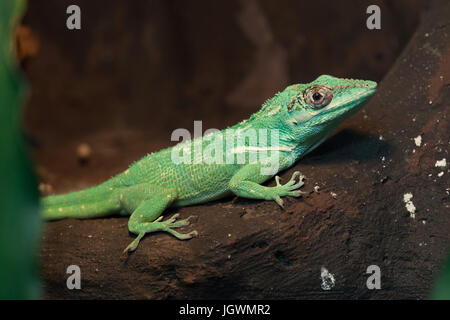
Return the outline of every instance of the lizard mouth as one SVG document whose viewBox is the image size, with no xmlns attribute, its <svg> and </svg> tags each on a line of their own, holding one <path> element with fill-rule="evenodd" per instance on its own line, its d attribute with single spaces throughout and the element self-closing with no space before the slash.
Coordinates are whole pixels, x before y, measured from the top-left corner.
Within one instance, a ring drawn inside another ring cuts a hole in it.
<svg viewBox="0 0 450 320">
<path fill-rule="evenodd" d="M 377 84 L 378 83 L 373 82 L 373 83 L 362 86 L 357 86 L 365 89 L 360 91 L 357 95 L 351 96 L 347 99 L 340 103 L 340 104 L 341 105 L 332 107 L 331 109 L 337 109 L 349 107 L 356 106 L 361 103 L 366 101 L 367 99 L 368 98 L 376 92 Z"/>
<path fill-rule="evenodd" d="M 363 104 L 366 100 L 376 92 L 376 87 L 377 87 L 376 83 L 368 87 L 364 88 L 364 90 L 362 90 L 356 95 L 352 96 L 345 100 L 340 103 L 340 105 L 336 106 L 330 108 L 330 111 L 336 110 L 345 109 L 349 110 L 359 106 Z"/>
<path fill-rule="evenodd" d="M 374 87 L 368 88 L 357 95 L 350 98 L 343 102 L 339 108 L 345 108 L 349 106 L 351 110 L 352 106 L 356 107 L 364 102 L 371 96 L 376 92 L 376 84 Z"/>
</svg>

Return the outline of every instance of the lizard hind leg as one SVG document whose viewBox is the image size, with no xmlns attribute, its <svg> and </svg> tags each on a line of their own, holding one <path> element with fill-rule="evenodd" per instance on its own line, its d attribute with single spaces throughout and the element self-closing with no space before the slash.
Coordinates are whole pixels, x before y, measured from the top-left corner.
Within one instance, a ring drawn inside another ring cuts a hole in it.
<svg viewBox="0 0 450 320">
<path fill-rule="evenodd" d="M 177 220 L 178 214 L 173 215 L 172 217 L 162 222 L 163 217 L 161 215 L 165 209 L 169 207 L 176 197 L 176 193 L 169 190 L 156 190 L 156 187 L 149 187 L 148 185 L 144 188 L 151 196 L 146 197 L 145 200 L 139 201 L 140 203 L 132 213 L 128 222 L 128 227 L 130 232 L 137 234 L 137 237 L 125 248 L 124 253 L 134 251 L 137 247 L 140 241 L 146 233 L 161 231 L 169 233 L 181 240 L 187 240 L 197 235 L 196 230 L 185 234 L 180 233 L 172 229 L 189 225 L 191 217 L 183 220 Z M 131 190 L 130 198 L 135 202 L 136 201 L 136 192 L 139 191 L 137 194 L 142 194 L 143 189 L 138 190 Z M 124 203 L 129 205 L 130 201 L 127 201 L 127 194 L 124 194 Z"/>
</svg>

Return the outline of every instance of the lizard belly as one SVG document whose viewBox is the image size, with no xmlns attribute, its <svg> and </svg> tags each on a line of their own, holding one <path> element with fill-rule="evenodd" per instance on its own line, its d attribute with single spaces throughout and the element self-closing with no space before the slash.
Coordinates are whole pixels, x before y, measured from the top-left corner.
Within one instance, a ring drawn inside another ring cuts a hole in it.
<svg viewBox="0 0 450 320">
<path fill-rule="evenodd" d="M 221 165 L 213 164 L 207 165 L 202 165 L 178 166 L 175 176 L 175 179 L 182 182 L 177 185 L 177 201 L 172 205 L 177 206 L 182 206 L 203 203 L 221 198 L 231 194 L 228 184 L 236 169 L 233 165 Z"/>
<path fill-rule="evenodd" d="M 228 188 L 224 188 L 221 190 L 216 190 L 215 192 L 211 193 L 212 192 L 206 193 L 199 193 L 198 195 L 188 198 L 181 199 L 174 202 L 172 206 L 179 207 L 204 203 L 215 200 L 220 199 L 232 194 L 232 193 Z"/>
</svg>

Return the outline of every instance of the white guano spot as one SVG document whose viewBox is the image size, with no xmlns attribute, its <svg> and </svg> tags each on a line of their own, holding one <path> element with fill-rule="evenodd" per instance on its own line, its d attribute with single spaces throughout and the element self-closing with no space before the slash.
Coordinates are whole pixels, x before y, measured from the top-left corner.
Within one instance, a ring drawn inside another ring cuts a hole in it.
<svg viewBox="0 0 450 320">
<path fill-rule="evenodd" d="M 419 147 L 420 147 L 422 142 L 422 138 L 420 134 L 419 136 L 415 137 L 414 140 L 416 146 Z"/>
<path fill-rule="evenodd" d="M 403 200 L 405 204 L 405 206 L 407 210 L 410 214 L 410 217 L 414 219 L 415 217 L 416 208 L 411 200 L 413 197 L 412 193 L 407 193 L 403 195 Z"/>
<path fill-rule="evenodd" d="M 413 197 L 412 193 L 408 193 L 404 194 L 403 198 L 404 202 L 406 202 L 410 201 Z"/>
<path fill-rule="evenodd" d="M 446 167 L 447 163 L 446 162 L 446 158 L 444 158 L 441 160 L 436 161 L 435 166 L 436 167 Z"/>
<path fill-rule="evenodd" d="M 321 267 L 321 278 L 322 282 L 321 286 L 322 290 L 326 290 L 327 291 L 332 289 L 335 285 L 335 280 L 334 275 L 329 272 L 325 267 Z"/>
</svg>

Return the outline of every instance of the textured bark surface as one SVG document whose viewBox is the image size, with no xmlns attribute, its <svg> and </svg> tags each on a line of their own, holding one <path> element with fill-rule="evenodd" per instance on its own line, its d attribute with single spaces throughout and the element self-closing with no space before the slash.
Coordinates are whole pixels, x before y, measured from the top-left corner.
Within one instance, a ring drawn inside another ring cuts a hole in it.
<svg viewBox="0 0 450 320">
<path fill-rule="evenodd" d="M 435 6 L 424 10 L 420 25 L 411 40 L 379 86 L 379 90 L 363 111 L 346 121 L 329 140 L 281 176 L 284 181 L 297 169 L 307 176 L 304 190 L 310 193 L 301 199 L 286 199 L 284 211 L 273 202 L 239 199 L 227 199 L 209 204 L 168 211 L 165 216 L 178 212 L 184 217 L 192 215 L 198 216 L 188 230 L 195 228 L 201 236 L 186 242 L 179 241 L 166 234 L 155 234 L 144 238 L 136 252 L 128 256 L 120 254 L 133 238 L 127 231 L 127 217 L 87 220 L 66 220 L 47 223 L 40 256 L 47 298 L 149 298 L 153 299 L 176 298 L 263 298 L 280 299 L 284 298 L 353 299 L 358 298 L 425 299 L 449 244 L 449 172 L 447 168 L 435 167 L 436 161 L 446 158 L 449 163 L 450 59 L 450 4 L 439 0 Z M 45 139 L 53 133 L 49 128 L 39 137 L 34 110 L 28 115 L 30 132 L 44 140 L 43 146 L 37 138 L 36 157 L 41 175 L 59 192 L 73 190 L 96 183 L 125 168 L 128 163 L 151 151 L 167 145 L 167 135 L 152 136 L 152 132 L 121 130 L 119 135 L 113 128 L 72 140 L 50 151 Z M 82 290 L 69 291 L 65 286 L 67 265 L 79 265 L 82 271 Z M 382 275 L 382 290 L 368 290 L 366 286 L 366 268 L 371 264 L 379 265 Z M 73 151 L 81 141 L 88 141 L 94 152 L 87 165 L 79 165 Z M 335 285 L 329 290 L 322 290 L 321 270 L 322 266 L 335 276 Z M 404 195 L 410 193 L 416 210 L 414 217 L 407 211 Z M 193 68 L 198 72 L 208 70 L 208 65 L 201 65 L 201 55 L 192 53 L 199 61 Z M 283 47 L 293 35 L 273 36 Z M 206 90 L 204 105 L 219 97 Z M 40 77 L 38 73 L 30 61 L 29 71 L 32 77 Z M 266 9 L 271 4 L 262 1 L 268 16 L 280 11 Z M 386 69 L 368 67 L 369 71 L 383 75 Z M 117 100 L 105 98 L 105 103 L 121 104 Z M 299 78 L 286 77 L 287 82 L 299 82 Z M 422 140 L 419 147 L 413 139 L 420 135 Z M 347 54 L 352 55 L 352 45 L 346 45 Z M 123 98 L 138 94 L 131 89 Z M 196 43 L 196 38 L 186 38 L 187 43 Z M 29 105 L 39 105 L 37 96 Z M 219 124 L 212 115 L 210 123 Z M 192 84 L 198 91 L 203 85 Z M 53 88 L 56 94 L 64 88 Z M 319 192 L 314 192 L 314 186 L 320 186 Z M 317 70 L 319 74 L 333 71 Z M 223 90 L 228 86 L 217 85 Z"/>
</svg>

